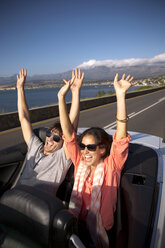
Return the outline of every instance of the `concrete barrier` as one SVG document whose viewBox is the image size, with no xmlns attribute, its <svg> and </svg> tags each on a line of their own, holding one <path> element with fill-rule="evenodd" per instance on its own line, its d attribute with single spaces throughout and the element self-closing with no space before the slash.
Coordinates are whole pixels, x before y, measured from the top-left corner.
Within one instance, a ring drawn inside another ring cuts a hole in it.
<svg viewBox="0 0 165 248">
<path fill-rule="evenodd" d="M 33 123 L 44 120 L 59 116 L 58 104 L 54 104 L 56 105 L 51 105 L 43 107 L 36 108 L 30 109 L 30 114 L 31 122 Z M 95 107 L 114 102 L 116 101 L 116 98 L 114 94 L 113 96 L 109 96 L 92 98 L 83 100 L 80 101 L 80 110 L 83 110 Z M 0 114 L 0 131 L 2 131 L 21 126 L 18 117 L 18 112 L 11 112 L 13 113 Z M 131 92 L 127 93 L 126 98 L 131 98 L 133 97 L 151 93 L 157 91 L 165 89 L 165 87 L 158 87 L 160 88 L 147 89 L 149 90 Z M 72 103 L 67 103 L 68 111 L 69 111 L 71 104 Z"/>
</svg>

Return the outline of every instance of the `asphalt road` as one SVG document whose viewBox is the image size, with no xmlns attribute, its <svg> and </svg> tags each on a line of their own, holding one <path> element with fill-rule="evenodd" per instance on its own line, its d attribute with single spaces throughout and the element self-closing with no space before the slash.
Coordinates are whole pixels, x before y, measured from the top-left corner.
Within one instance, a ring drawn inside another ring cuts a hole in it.
<svg viewBox="0 0 165 248">
<path fill-rule="evenodd" d="M 165 137 L 165 89 L 160 91 L 156 92 L 146 95 L 132 98 L 127 100 L 127 113 L 129 117 L 128 126 L 128 131 L 133 131 L 146 133 L 154 135 L 161 137 Z M 79 127 L 88 127 L 95 126 L 116 128 L 115 116 L 116 114 L 116 103 L 110 104 L 91 109 L 86 110 L 81 112 L 80 114 Z M 0 133 L 0 149 L 14 145 L 19 143 L 23 141 L 22 133 L 20 128 L 17 128 L 1 132 Z M 34 128 L 40 126 L 48 126 L 58 118 L 52 118 L 54 119 L 47 120 L 37 123 L 33 125 Z"/>
</svg>

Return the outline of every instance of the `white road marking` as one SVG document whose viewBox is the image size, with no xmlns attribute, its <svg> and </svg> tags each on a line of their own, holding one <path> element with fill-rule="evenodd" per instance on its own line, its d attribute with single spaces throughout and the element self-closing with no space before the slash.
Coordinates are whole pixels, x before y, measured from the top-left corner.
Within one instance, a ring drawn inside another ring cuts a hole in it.
<svg viewBox="0 0 165 248">
<path fill-rule="evenodd" d="M 158 100 L 158 101 L 151 105 L 142 110 L 141 110 L 134 114 L 129 118 L 131 118 L 149 109 L 156 105 L 165 100 L 165 97 L 162 98 Z"/>
<path fill-rule="evenodd" d="M 116 125 L 116 121 L 112 123 L 107 125 L 107 126 L 104 127 L 104 129 L 111 128 L 111 129 L 115 127 Z M 131 116 L 135 114 L 135 112 L 132 113 L 128 115 L 129 117 L 130 119 L 131 117 Z"/>
<path fill-rule="evenodd" d="M 104 129 L 110 128 L 112 124 L 113 127 L 114 123 L 116 126 L 115 122 L 116 124 L 116 121 L 112 123 L 107 125 L 107 126 L 104 127 Z"/>
<path fill-rule="evenodd" d="M 160 102 L 164 100 L 165 100 L 165 97 L 162 98 L 157 101 Z"/>
<path fill-rule="evenodd" d="M 162 98 L 158 100 L 158 101 L 151 105 L 145 108 L 144 109 L 137 112 L 134 112 L 128 115 L 130 119 L 139 114 L 149 109 L 150 108 L 151 108 L 156 105 L 165 100 L 165 97 Z M 113 122 L 108 125 L 103 128 L 105 129 L 110 128 L 111 129 L 115 127 L 116 127 L 116 122 L 117 121 Z"/>
<path fill-rule="evenodd" d="M 130 117 L 136 113 L 134 112 L 130 114 L 128 114 L 129 118 L 132 118 Z"/>
</svg>

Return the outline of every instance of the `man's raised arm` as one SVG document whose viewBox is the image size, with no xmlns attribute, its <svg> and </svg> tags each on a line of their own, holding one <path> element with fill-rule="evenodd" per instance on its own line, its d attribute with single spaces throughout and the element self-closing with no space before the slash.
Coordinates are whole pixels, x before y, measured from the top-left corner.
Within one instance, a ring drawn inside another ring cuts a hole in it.
<svg viewBox="0 0 165 248">
<path fill-rule="evenodd" d="M 21 124 L 22 131 L 24 139 L 27 145 L 29 144 L 29 141 L 32 135 L 32 126 L 30 120 L 29 110 L 27 105 L 25 95 L 24 88 L 25 80 L 26 82 L 27 70 L 25 69 L 23 69 L 19 71 L 19 75 L 17 75 L 17 86 L 16 84 L 17 90 L 17 102 L 18 110 L 19 120 Z"/>
</svg>

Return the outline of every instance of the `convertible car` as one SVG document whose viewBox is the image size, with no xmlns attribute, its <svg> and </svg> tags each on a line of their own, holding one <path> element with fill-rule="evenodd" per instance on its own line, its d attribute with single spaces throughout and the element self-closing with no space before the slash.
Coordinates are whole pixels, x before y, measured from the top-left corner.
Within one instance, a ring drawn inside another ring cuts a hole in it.
<svg viewBox="0 0 165 248">
<path fill-rule="evenodd" d="M 71 166 L 64 181 L 61 185 L 57 193 L 56 197 L 33 187 L 22 185 L 16 185 L 23 170 L 26 159 L 26 145 L 23 143 L 13 147 L 7 148 L 0 151 L 0 247 L 7 248 L 60 247 L 77 247 L 81 248 L 85 247 L 82 240 L 78 237 L 77 226 L 77 220 L 68 210 L 68 205 L 73 185 L 74 179 L 73 175 L 74 171 L 74 165 Z M 110 247 L 115 248 L 161 248 L 165 247 L 165 176 L 165 144 L 162 138 L 141 133 L 130 132 L 132 138 L 129 149 L 129 155 L 122 172 L 121 181 L 118 191 L 117 208 L 116 208 L 114 225 L 110 233 L 110 238 L 111 242 Z M 42 127 L 34 130 L 35 134 L 44 142 L 45 138 L 46 128 Z M 113 136 L 114 130 L 107 130 L 108 134 Z M 78 133 L 84 130 L 79 128 Z"/>
</svg>

